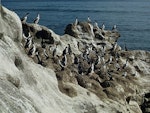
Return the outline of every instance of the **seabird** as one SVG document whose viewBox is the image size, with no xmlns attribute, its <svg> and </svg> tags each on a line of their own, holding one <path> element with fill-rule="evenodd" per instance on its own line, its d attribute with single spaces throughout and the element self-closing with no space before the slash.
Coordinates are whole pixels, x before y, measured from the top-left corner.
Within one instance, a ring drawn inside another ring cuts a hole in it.
<svg viewBox="0 0 150 113">
<path fill-rule="evenodd" d="M 29 50 L 28 55 L 33 55 L 35 53 L 36 49 L 35 45 L 33 44 L 32 48 Z"/>
<path fill-rule="evenodd" d="M 94 28 L 97 30 L 99 30 L 99 27 L 97 22 L 94 23 Z"/>
<path fill-rule="evenodd" d="M 74 25 L 77 26 L 78 24 L 78 19 L 76 17 Z"/>
<path fill-rule="evenodd" d="M 32 43 L 32 37 L 31 37 L 27 39 L 25 45 L 25 49 L 27 48 L 31 48 L 30 47 Z"/>
<path fill-rule="evenodd" d="M 21 19 L 21 20 L 24 24 L 27 20 L 27 16 L 28 18 L 29 13 L 25 13 L 27 14 L 22 18 Z"/>
<path fill-rule="evenodd" d="M 121 75 L 125 77 L 127 76 L 127 72 L 126 71 Z"/>
<path fill-rule="evenodd" d="M 94 63 L 92 63 L 88 70 L 87 75 L 89 74 L 93 74 L 94 72 Z"/>
<path fill-rule="evenodd" d="M 91 20 L 89 16 L 88 15 L 87 22 L 90 23 L 91 23 Z"/>
<path fill-rule="evenodd" d="M 52 54 L 54 58 L 56 55 L 57 48 L 57 44 L 56 46 L 53 50 L 53 53 Z"/>
<path fill-rule="evenodd" d="M 47 53 L 45 47 L 44 50 L 44 54 L 47 60 L 49 57 Z"/>
<path fill-rule="evenodd" d="M 26 42 L 27 40 L 27 39 L 31 37 L 31 35 L 29 31 L 28 36 L 26 36 L 23 32 L 23 38 Z"/>
<path fill-rule="evenodd" d="M 127 66 L 128 62 L 128 58 L 127 57 L 126 62 L 123 66 L 122 69 L 125 69 Z"/>
<path fill-rule="evenodd" d="M 112 62 L 112 58 L 113 58 L 110 54 L 110 57 L 106 63 L 110 64 Z"/>
<path fill-rule="evenodd" d="M 117 48 L 117 44 L 116 41 L 113 45 L 113 50 L 114 52 Z"/>
<path fill-rule="evenodd" d="M 117 26 L 115 24 L 112 29 L 112 31 L 116 31 L 117 30 Z"/>
<path fill-rule="evenodd" d="M 62 62 L 61 62 L 65 67 L 67 64 L 67 58 L 65 54 L 63 58 L 62 57 Z"/>
<path fill-rule="evenodd" d="M 38 60 L 38 64 L 41 64 L 42 66 L 43 63 L 40 57 L 39 56 L 39 52 L 37 51 L 36 50 L 35 54 Z"/>
<path fill-rule="evenodd" d="M 105 30 L 105 26 L 103 22 L 102 27 L 102 28 L 100 29 Z"/>
<path fill-rule="evenodd" d="M 35 20 L 34 21 L 35 25 L 36 23 L 37 25 L 40 19 L 40 15 L 39 12 Z"/>
<path fill-rule="evenodd" d="M 108 76 L 110 79 L 108 80 L 113 80 L 112 76 L 110 72 L 107 72 Z"/>
<path fill-rule="evenodd" d="M 105 64 L 105 61 L 104 56 L 101 56 L 101 60 L 102 64 Z"/>
<path fill-rule="evenodd" d="M 90 24 L 90 22 L 88 23 L 90 28 L 91 34 L 94 38 L 95 36 L 93 29 L 93 25 L 91 24 Z"/>
<path fill-rule="evenodd" d="M 119 63 L 116 63 L 115 68 L 116 66 L 117 70 L 118 72 L 120 70 L 120 66 Z"/>
<path fill-rule="evenodd" d="M 124 47 L 125 51 L 129 51 L 128 50 L 125 42 Z"/>
<path fill-rule="evenodd" d="M 66 68 L 67 62 L 67 58 L 65 54 L 61 61 L 59 59 L 59 63 L 62 69 L 60 70 L 64 70 L 65 66 Z"/>
<path fill-rule="evenodd" d="M 79 62 L 78 67 L 78 73 L 82 75 L 83 75 L 83 70 L 81 64 Z"/>
<path fill-rule="evenodd" d="M 136 70 L 134 74 L 133 75 L 133 76 L 137 76 L 138 75 Z"/>
<path fill-rule="evenodd" d="M 66 48 L 64 49 L 62 54 L 63 56 L 67 54 L 68 53 L 67 48 L 68 50 L 68 47 L 64 47 Z"/>
<path fill-rule="evenodd" d="M 78 64 L 79 62 L 79 60 L 77 56 L 73 53 L 74 57 L 74 64 Z"/>
<path fill-rule="evenodd" d="M 68 50 L 69 56 L 72 52 L 71 47 L 69 43 L 68 45 Z"/>
<path fill-rule="evenodd" d="M 95 62 L 95 65 L 98 65 L 99 64 L 101 60 L 100 56 L 96 54 L 97 58 Z"/>
</svg>

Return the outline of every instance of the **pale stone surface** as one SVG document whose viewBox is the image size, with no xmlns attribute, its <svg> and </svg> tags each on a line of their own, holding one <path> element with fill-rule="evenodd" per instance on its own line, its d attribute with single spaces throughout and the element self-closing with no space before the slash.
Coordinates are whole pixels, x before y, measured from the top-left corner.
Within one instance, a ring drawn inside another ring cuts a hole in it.
<svg viewBox="0 0 150 113">
<path fill-rule="evenodd" d="M 68 82 L 64 84 L 75 89 L 77 96 L 72 98 L 60 92 L 58 87 L 58 83 L 55 72 L 53 69 L 36 64 L 31 58 L 27 56 L 21 43 L 22 37 L 22 26 L 18 16 L 13 12 L 3 7 L 1 11 L 0 18 L 0 57 L 1 61 L 0 66 L 0 112 L 5 113 L 61 113 L 107 113 L 111 112 L 114 113 L 118 112 L 129 113 L 141 113 L 139 105 L 142 104 L 142 95 L 150 91 L 150 54 L 149 52 L 141 51 L 136 51 L 122 52 L 122 53 L 131 57 L 130 60 L 135 59 L 128 67 L 132 69 L 131 73 L 133 73 L 135 69 L 134 66 L 140 69 L 137 76 L 135 81 L 128 79 L 122 77 L 118 75 L 114 75 L 118 78 L 115 84 L 116 86 L 112 88 L 111 87 L 106 90 L 108 92 L 107 97 L 105 96 L 98 97 L 96 94 L 89 90 L 78 85 Z M 33 32 L 35 33 L 39 30 L 43 29 L 49 32 L 54 40 L 54 43 L 58 43 L 58 49 L 57 54 L 61 55 L 66 45 L 70 44 L 76 54 L 80 54 L 81 52 L 77 47 L 78 41 L 88 43 L 95 42 L 93 38 L 93 33 L 94 32 L 90 33 L 92 27 L 87 27 L 90 29 L 83 29 L 88 31 L 88 33 L 80 34 L 84 31 L 81 28 L 76 35 L 79 35 L 77 39 L 71 36 L 66 34 L 62 36 L 57 35 L 51 30 L 49 30 L 45 27 L 38 25 L 30 24 L 28 25 L 37 29 Z M 108 38 L 115 36 L 109 32 L 105 31 L 106 37 L 107 48 L 111 49 L 111 42 L 115 41 Z M 126 100 L 126 98 L 131 96 L 131 99 L 129 98 L 129 104 Z M 125 62 L 124 56 L 120 61 Z M 51 62 L 49 65 L 53 65 Z M 110 42 L 107 40 L 111 40 Z M 83 38 L 86 37 L 87 39 Z M 115 96 L 118 95 L 119 97 Z"/>
</svg>

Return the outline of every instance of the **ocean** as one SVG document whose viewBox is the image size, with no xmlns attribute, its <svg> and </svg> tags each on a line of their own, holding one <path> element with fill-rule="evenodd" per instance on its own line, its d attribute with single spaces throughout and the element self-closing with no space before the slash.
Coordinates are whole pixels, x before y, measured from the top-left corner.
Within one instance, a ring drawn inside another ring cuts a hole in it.
<svg viewBox="0 0 150 113">
<path fill-rule="evenodd" d="M 37 15 L 37 13 L 40 13 L 41 17 L 39 24 L 44 25 L 51 29 L 56 33 L 60 35 L 63 35 L 66 25 L 75 21 L 76 17 L 77 17 L 79 21 L 86 21 L 88 16 L 90 17 L 93 22 L 96 20 L 100 27 L 104 22 L 106 29 L 112 29 L 113 24 L 116 24 L 121 35 L 120 39 L 118 41 L 119 45 L 123 48 L 125 43 L 126 43 L 128 49 L 131 50 L 145 50 L 150 51 L 150 0 L 96 0 L 56 0 L 58 1 L 52 0 L 2 0 L 2 5 L 14 11 L 21 17 L 23 17 L 28 11 L 30 14 L 27 21 L 32 23 L 34 19 Z"/>
</svg>

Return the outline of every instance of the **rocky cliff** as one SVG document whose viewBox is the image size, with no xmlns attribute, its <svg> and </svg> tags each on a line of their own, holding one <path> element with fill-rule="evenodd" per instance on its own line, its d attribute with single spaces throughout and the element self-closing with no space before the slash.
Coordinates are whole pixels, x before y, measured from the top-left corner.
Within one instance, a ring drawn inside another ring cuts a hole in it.
<svg viewBox="0 0 150 113">
<path fill-rule="evenodd" d="M 150 112 L 149 98 L 150 88 L 150 52 L 137 50 L 137 51 L 124 50 L 116 43 L 120 35 L 117 30 L 106 30 L 93 25 L 93 23 L 88 21 L 83 22 L 77 21 L 67 25 L 65 30 L 65 34 L 62 36 L 56 34 L 51 30 L 43 26 L 36 24 L 24 22 L 21 22 L 19 17 L 13 12 L 1 6 L 0 11 L 0 57 L 1 61 L 0 66 L 0 112 L 5 113 L 83 113 L 135 113 Z"/>
</svg>

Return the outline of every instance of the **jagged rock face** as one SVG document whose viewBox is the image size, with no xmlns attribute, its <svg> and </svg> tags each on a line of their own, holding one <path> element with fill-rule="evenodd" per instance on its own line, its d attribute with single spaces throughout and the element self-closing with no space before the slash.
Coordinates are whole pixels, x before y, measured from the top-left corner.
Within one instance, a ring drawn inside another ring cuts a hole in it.
<svg viewBox="0 0 150 113">
<path fill-rule="evenodd" d="M 147 101 L 143 101 L 143 94 L 150 92 L 149 88 L 150 58 L 150 53 L 143 51 L 123 51 L 116 42 L 119 36 L 119 33 L 105 30 L 94 30 L 92 24 L 85 22 L 78 22 L 78 28 L 74 28 L 74 24 L 69 24 L 64 32 L 70 35 L 59 36 L 49 29 L 43 26 L 37 24 L 23 23 L 22 22 L 23 30 L 21 28 L 21 22 L 16 14 L 11 15 L 12 12 L 2 7 L 2 12 L 0 18 L 1 25 L 0 27 L 4 29 L 0 36 L 0 59 L 2 59 L 0 66 L 0 82 L 0 111 L 6 113 L 12 112 L 19 113 L 47 113 L 51 112 L 60 113 L 93 113 L 110 112 L 114 113 L 118 112 L 129 113 L 143 113 L 138 105 L 141 105 L 143 111 L 148 109 L 143 109 L 143 106 L 147 106 Z M 90 63 L 98 63 L 94 68 L 94 72 L 90 71 L 93 64 Z M 73 64 L 74 59 L 75 55 L 79 60 L 77 64 Z M 68 51 L 69 45 L 71 48 L 71 53 L 64 51 L 66 47 Z M 101 56 L 100 63 L 97 56 L 97 54 Z M 67 59 L 67 63 L 63 62 L 63 59 Z M 27 37 L 30 33 L 33 37 Z M 14 20 L 14 23 L 9 24 L 12 20 Z M 123 68 L 119 69 L 118 64 Z M 9 32 L 5 29 L 9 27 Z M 28 44 L 27 48 L 25 48 L 25 44 Z M 65 68 L 61 65 L 65 63 Z M 23 32 L 25 36 L 22 36 L 22 30 Z M 32 42 L 31 45 L 26 42 Z M 46 40 L 42 40 L 43 36 Z M 125 67 L 126 61 L 128 65 Z M 127 74 L 123 73 L 125 70 Z M 19 40 L 17 43 L 14 41 Z"/>
<path fill-rule="evenodd" d="M 4 35 L 12 37 L 13 40 L 16 41 L 21 41 L 22 39 L 21 40 L 22 34 L 22 28 L 21 23 L 19 17 L 17 17 L 17 16 L 14 12 L 10 11 L 5 8 L 0 8 L 0 13 L 1 11 L 0 16 L 0 33 L 1 37 Z M 16 16 L 16 18 L 13 18 L 13 16 Z"/>
</svg>

